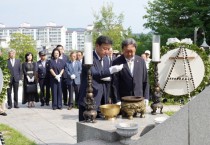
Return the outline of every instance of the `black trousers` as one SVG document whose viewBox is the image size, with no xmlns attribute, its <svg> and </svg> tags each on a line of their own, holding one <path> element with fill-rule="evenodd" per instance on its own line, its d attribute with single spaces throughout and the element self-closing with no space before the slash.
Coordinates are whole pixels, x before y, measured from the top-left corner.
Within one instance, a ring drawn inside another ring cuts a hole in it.
<svg viewBox="0 0 210 145">
<path fill-rule="evenodd" d="M 50 96 L 50 78 L 39 78 L 40 92 L 40 100 L 42 104 L 47 103 L 45 104 L 49 104 Z"/>
<path fill-rule="evenodd" d="M 86 110 L 84 106 L 80 105 L 79 106 L 79 121 L 84 121 L 85 120 L 83 116 L 83 112 Z"/>
<path fill-rule="evenodd" d="M 67 84 L 66 83 L 67 79 L 66 78 L 62 78 L 62 82 L 61 87 L 62 85 L 62 90 L 63 100 L 64 104 L 67 104 Z"/>
<path fill-rule="evenodd" d="M 14 77 L 11 82 L 9 84 L 9 88 L 7 90 L 7 94 L 8 106 L 11 107 L 12 107 L 12 95 L 11 97 L 12 90 L 13 88 L 14 94 L 14 107 L 18 107 L 18 94 L 19 82 L 15 82 Z"/>
<path fill-rule="evenodd" d="M 75 84 L 74 80 L 73 83 L 70 85 L 68 85 L 69 97 L 68 106 L 73 106 L 73 92 L 75 92 L 75 105 L 79 104 L 78 103 L 79 95 L 78 97 L 79 93 L 79 89 L 80 85 Z"/>
</svg>

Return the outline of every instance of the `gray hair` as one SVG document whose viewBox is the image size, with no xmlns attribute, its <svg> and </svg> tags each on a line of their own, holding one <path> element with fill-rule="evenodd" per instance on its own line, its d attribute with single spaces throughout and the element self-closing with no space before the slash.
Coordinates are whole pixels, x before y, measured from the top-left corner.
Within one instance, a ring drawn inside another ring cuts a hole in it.
<svg viewBox="0 0 210 145">
<path fill-rule="evenodd" d="M 137 48 L 137 44 L 135 40 L 132 38 L 127 38 L 129 39 L 125 39 L 122 43 L 121 45 L 122 49 L 127 46 L 129 45 L 133 45 L 136 49 Z"/>
<path fill-rule="evenodd" d="M 11 49 L 7 52 L 9 53 L 13 52 L 16 53 L 16 50 L 15 49 Z"/>
</svg>

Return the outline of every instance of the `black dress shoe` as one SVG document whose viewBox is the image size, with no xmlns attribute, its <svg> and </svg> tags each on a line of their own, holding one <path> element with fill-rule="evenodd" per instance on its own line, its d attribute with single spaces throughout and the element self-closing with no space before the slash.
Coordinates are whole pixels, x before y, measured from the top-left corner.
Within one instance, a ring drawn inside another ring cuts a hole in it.
<svg viewBox="0 0 210 145">
<path fill-rule="evenodd" d="M 9 106 L 8 109 L 11 109 L 13 107 Z"/>
<path fill-rule="evenodd" d="M 56 108 L 53 108 L 53 110 L 56 110 Z"/>
<path fill-rule="evenodd" d="M 2 113 L 0 113 L 0 115 L 5 116 L 6 116 L 8 115 L 4 112 Z"/>
<path fill-rule="evenodd" d="M 69 110 L 73 109 L 72 108 L 72 106 L 70 106 L 66 109 Z"/>
<path fill-rule="evenodd" d="M 49 106 L 49 103 L 46 103 L 46 106 Z"/>
<path fill-rule="evenodd" d="M 19 108 L 19 106 L 15 106 L 14 108 Z"/>
<path fill-rule="evenodd" d="M 41 106 L 44 106 L 44 103 L 41 103 Z"/>
<path fill-rule="evenodd" d="M 58 107 L 59 110 L 62 110 L 62 107 Z"/>
</svg>

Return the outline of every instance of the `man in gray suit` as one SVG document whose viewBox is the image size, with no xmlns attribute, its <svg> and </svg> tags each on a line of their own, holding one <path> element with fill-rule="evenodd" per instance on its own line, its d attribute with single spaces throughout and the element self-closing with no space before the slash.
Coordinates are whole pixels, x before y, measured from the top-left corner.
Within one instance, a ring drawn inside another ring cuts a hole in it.
<svg viewBox="0 0 210 145">
<path fill-rule="evenodd" d="M 65 71 L 67 75 L 67 84 L 69 93 L 68 110 L 71 110 L 73 106 L 73 91 L 75 91 L 75 106 L 79 105 L 78 104 L 78 96 L 80 84 L 80 76 L 82 69 L 81 64 L 80 62 L 76 60 L 76 52 L 71 52 L 70 55 L 70 60 L 66 63 L 65 70 Z"/>
<path fill-rule="evenodd" d="M 113 74 L 113 79 L 112 83 L 113 91 L 114 95 L 113 100 L 114 103 L 119 103 L 120 105 L 121 99 L 122 97 L 127 96 L 141 96 L 145 98 L 145 102 L 147 106 L 148 105 L 149 93 L 149 83 L 148 78 L 146 65 L 144 60 L 140 57 L 136 55 L 135 56 L 137 45 L 134 39 L 130 38 L 125 40 L 122 43 L 122 47 L 123 55 L 117 58 L 113 61 L 112 65 L 118 65 L 123 64 L 123 68 L 120 72 Z"/>
<path fill-rule="evenodd" d="M 11 95 L 12 89 L 13 87 L 14 95 L 14 108 L 19 108 L 18 103 L 18 93 L 19 81 L 21 80 L 22 72 L 21 64 L 20 60 L 16 59 L 15 58 L 16 51 L 13 49 L 12 48 L 9 52 L 9 59 L 7 61 L 8 68 L 10 71 L 11 76 L 10 79 L 9 88 L 7 90 L 7 95 L 8 99 L 7 97 L 8 103 L 8 109 L 11 109 L 12 107 L 12 99 Z"/>
</svg>

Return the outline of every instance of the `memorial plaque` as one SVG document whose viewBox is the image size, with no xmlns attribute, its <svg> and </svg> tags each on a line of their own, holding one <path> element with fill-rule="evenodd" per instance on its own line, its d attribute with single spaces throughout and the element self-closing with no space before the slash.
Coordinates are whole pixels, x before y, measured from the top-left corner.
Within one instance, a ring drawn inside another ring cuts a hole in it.
<svg viewBox="0 0 210 145">
<path fill-rule="evenodd" d="M 3 85 L 3 74 L 1 68 L 0 69 L 0 93 L 1 93 Z"/>
</svg>

